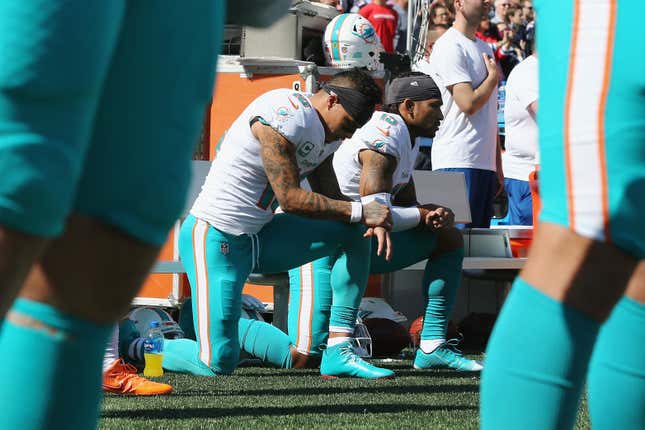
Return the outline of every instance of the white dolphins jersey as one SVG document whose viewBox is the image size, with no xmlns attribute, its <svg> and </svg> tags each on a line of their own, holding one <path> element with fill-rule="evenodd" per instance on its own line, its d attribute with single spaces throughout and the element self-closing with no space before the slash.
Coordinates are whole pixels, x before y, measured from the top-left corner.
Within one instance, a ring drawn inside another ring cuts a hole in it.
<svg viewBox="0 0 645 430">
<path fill-rule="evenodd" d="M 333 164 L 341 192 L 355 201 L 360 201 L 359 185 L 362 167 L 359 158 L 359 152 L 363 150 L 372 150 L 395 157 L 398 162 L 393 177 L 393 188 L 390 193 L 392 198 L 406 185 L 410 182 L 418 152 L 418 145 L 412 146 L 408 129 L 404 121 L 399 115 L 377 111 L 375 111 L 372 117 L 363 127 L 356 131 L 352 137 L 346 141 L 334 155 Z"/>
<path fill-rule="evenodd" d="M 340 142 L 325 144 L 325 131 L 317 112 L 309 101 L 309 94 L 287 89 L 276 89 L 268 92 L 255 99 L 234 122 L 224 138 L 200 193 L 192 207 L 190 213 L 226 233 L 235 235 L 256 233 L 272 219 L 277 202 L 265 172 L 261 155 L 261 144 L 252 133 L 250 122 L 256 118 L 273 128 L 295 146 L 297 165 L 301 179 L 310 173 L 338 148 Z"/>
</svg>

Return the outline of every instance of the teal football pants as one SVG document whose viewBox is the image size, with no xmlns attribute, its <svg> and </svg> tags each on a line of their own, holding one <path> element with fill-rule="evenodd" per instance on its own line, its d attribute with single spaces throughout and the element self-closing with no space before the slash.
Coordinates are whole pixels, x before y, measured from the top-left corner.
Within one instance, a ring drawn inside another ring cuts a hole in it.
<svg viewBox="0 0 645 430">
<path fill-rule="evenodd" d="M 331 275 L 331 268 L 337 266 L 334 256 L 320 259 L 289 271 L 290 277 L 290 294 L 288 324 L 290 339 L 298 351 L 304 354 L 317 356 L 321 354 L 320 345 L 326 345 L 329 330 L 353 333 L 356 317 L 364 289 L 358 290 L 349 285 L 338 284 Z M 439 332 L 442 338 L 445 333 L 445 324 L 452 308 L 455 293 L 459 288 L 463 255 L 463 250 L 443 254 L 449 256 L 455 254 L 454 258 L 449 258 L 439 266 L 434 258 L 427 261 L 422 284 L 423 293 L 428 299 L 427 308 L 432 310 L 432 321 L 425 325 L 423 334 Z M 436 248 L 437 238 L 435 233 L 413 229 L 407 231 L 392 233 L 393 253 L 391 261 L 387 262 L 383 256 L 377 256 L 375 238 L 372 247 L 370 261 L 370 274 L 387 273 L 397 271 L 430 257 Z M 436 290 L 437 279 L 446 277 L 444 272 L 448 272 L 447 282 L 440 292 Z M 435 259 L 440 260 L 443 255 L 439 255 Z"/>
<path fill-rule="evenodd" d="M 0 171 L 0 225 L 33 235 L 51 237 L 61 234 L 67 217 L 73 210 L 112 225 L 147 243 L 161 245 L 184 206 L 190 175 L 190 161 L 206 106 L 211 97 L 218 50 L 225 13 L 225 2 L 195 0 L 188 4 L 171 0 L 144 2 L 117 0 L 90 2 L 74 0 L 5 0 L 0 5 Z"/>
<path fill-rule="evenodd" d="M 336 262 L 331 271 L 331 278 L 356 290 L 363 290 L 367 280 L 370 262 L 363 257 L 370 254 L 371 241 L 363 238 L 365 227 L 361 225 L 311 219 L 287 214 L 278 214 L 255 236 L 246 235 L 234 236 L 220 231 L 191 215 L 182 225 L 179 242 L 180 255 L 190 281 L 197 341 L 197 357 L 183 357 L 192 362 L 191 367 L 185 371 L 193 372 L 195 364 L 209 370 L 204 374 L 215 373 L 227 374 L 233 372 L 238 362 L 240 347 L 238 336 L 238 322 L 241 310 L 241 292 L 248 275 L 253 271 L 257 273 L 278 273 L 330 254 L 337 255 Z M 182 371 L 181 367 L 173 367 L 173 370 Z"/>
<path fill-rule="evenodd" d="M 645 35 L 640 28 L 641 3 L 634 0 L 582 0 L 563 2 L 535 1 L 539 21 L 549 25 L 538 32 L 540 93 L 538 121 L 541 159 L 540 190 L 542 205 L 540 221 L 561 225 L 582 236 L 620 248 L 637 260 L 645 258 L 645 227 L 641 219 L 645 208 L 645 77 L 645 57 L 634 49 L 645 44 Z M 645 384 L 643 376 L 643 305 L 624 298 L 614 309 L 611 317 L 604 325 L 568 304 L 554 300 L 518 277 L 499 317 L 490 340 L 482 378 L 481 411 L 483 429 L 529 428 L 538 429 L 569 429 L 575 424 L 578 403 L 592 353 L 594 358 L 588 377 L 591 417 L 594 428 L 642 429 L 645 421 L 642 402 Z M 540 332 L 537 342 L 526 334 Z"/>
</svg>

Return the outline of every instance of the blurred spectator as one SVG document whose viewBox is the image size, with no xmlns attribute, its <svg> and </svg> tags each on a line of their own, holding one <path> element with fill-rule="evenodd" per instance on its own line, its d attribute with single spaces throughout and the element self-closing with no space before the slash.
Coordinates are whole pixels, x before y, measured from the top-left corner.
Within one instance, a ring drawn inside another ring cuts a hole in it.
<svg viewBox="0 0 645 430">
<path fill-rule="evenodd" d="M 517 42 L 517 33 L 512 27 L 505 23 L 501 23 L 497 25 L 498 30 L 502 36 L 499 45 L 499 49 L 497 53 L 497 57 L 502 70 L 504 79 L 508 76 L 514 67 L 524 58 L 524 54 L 520 46 Z"/>
<path fill-rule="evenodd" d="M 428 11 L 431 12 L 431 9 L 440 6 L 446 8 L 448 12 L 449 16 L 449 25 L 454 21 L 455 14 L 454 5 L 454 0 L 434 0 L 427 2 Z"/>
<path fill-rule="evenodd" d="M 532 22 L 534 22 L 534 17 L 533 2 L 530 0 L 524 0 L 521 7 L 522 9 L 522 13 L 525 26 Z"/>
<path fill-rule="evenodd" d="M 505 15 L 505 22 L 509 28 L 513 31 L 513 43 L 519 47 L 522 51 L 522 55 L 521 60 L 527 56 L 524 55 L 526 48 L 526 29 L 524 23 L 522 9 L 513 6 L 509 7 Z"/>
<path fill-rule="evenodd" d="M 374 27 L 376 33 L 379 37 L 385 52 L 390 53 L 394 53 L 394 39 L 397 33 L 398 21 L 398 14 L 391 6 L 387 4 L 386 0 L 374 0 L 360 9 L 358 13 L 370 21 Z"/>
<path fill-rule="evenodd" d="M 508 26 L 517 28 L 523 24 L 523 19 L 522 10 L 519 8 L 513 6 L 508 8 L 504 16 L 504 21 Z"/>
<path fill-rule="evenodd" d="M 503 189 L 503 176 L 497 136 L 497 95 L 498 73 L 491 46 L 474 36 L 482 20 L 488 13 L 488 2 L 481 0 L 455 0 L 456 19 L 453 25 L 434 45 L 429 61 L 421 60 L 417 65 L 417 69 L 431 76 L 441 89 L 443 102 L 442 111 L 444 118 L 432 144 L 432 160 L 433 170 L 457 171 L 464 173 L 468 190 L 472 219 L 471 227 L 489 227 L 493 211 L 493 201 L 495 194 Z"/>
<path fill-rule="evenodd" d="M 430 15 L 431 25 L 443 25 L 450 26 L 452 23 L 452 18 L 447 7 L 446 7 L 439 3 L 430 6 Z"/>
<path fill-rule="evenodd" d="M 532 54 L 533 50 L 535 34 L 535 16 L 533 8 L 533 2 L 530 0 L 524 0 L 522 7 L 523 17 L 525 28 L 525 36 L 526 44 L 525 53 L 527 57 Z"/>
<path fill-rule="evenodd" d="M 505 151 L 502 157 L 505 177 L 505 189 L 508 195 L 509 225 L 532 225 L 532 202 L 528 179 L 531 172 L 538 163 L 538 132 L 536 120 L 536 116 L 538 101 L 538 61 L 536 55 L 531 55 L 515 67 L 509 76 L 506 85 L 506 96 L 504 113 L 506 130 Z"/>
<path fill-rule="evenodd" d="M 431 25 L 428 32 L 426 50 L 427 53 L 426 58 L 429 58 L 435 43 L 450 27 L 450 26 L 443 24 L 438 24 L 436 25 Z"/>
<path fill-rule="evenodd" d="M 351 3 L 349 11 L 352 13 L 358 13 L 359 9 L 370 3 L 370 1 L 368 0 L 348 0 L 348 3 Z"/>
<path fill-rule="evenodd" d="M 491 20 L 491 23 L 496 25 L 500 23 L 504 22 L 504 16 L 507 8 L 510 7 L 510 0 L 495 0 L 494 5 L 494 10 L 495 14 Z"/>
<path fill-rule="evenodd" d="M 397 33 L 395 37 L 394 46 L 396 51 L 400 53 L 405 53 L 407 50 L 407 46 L 408 8 L 408 0 L 394 0 L 390 2 L 393 9 L 397 12 L 398 16 L 398 24 Z"/>
<path fill-rule="evenodd" d="M 498 43 L 500 39 L 500 36 L 496 26 L 491 24 L 491 20 L 490 17 L 486 16 L 480 22 L 478 29 L 475 34 L 476 37 L 490 44 L 493 51 L 497 51 L 499 47 Z"/>
</svg>

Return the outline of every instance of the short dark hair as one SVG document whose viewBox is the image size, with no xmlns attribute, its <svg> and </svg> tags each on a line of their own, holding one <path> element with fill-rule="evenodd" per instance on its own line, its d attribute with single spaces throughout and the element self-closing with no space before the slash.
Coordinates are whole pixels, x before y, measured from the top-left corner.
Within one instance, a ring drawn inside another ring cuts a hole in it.
<svg viewBox="0 0 645 430">
<path fill-rule="evenodd" d="M 376 105 L 381 103 L 382 97 L 381 89 L 377 85 L 373 78 L 366 72 L 357 68 L 353 68 L 334 74 L 327 83 L 333 85 L 340 87 L 350 88 L 360 92 L 365 96 L 369 103 Z"/>
<path fill-rule="evenodd" d="M 398 74 L 391 79 L 393 80 L 399 78 L 411 77 L 418 76 L 425 76 L 425 74 L 421 72 L 415 71 L 407 71 Z M 382 108 L 383 111 L 389 113 L 399 114 L 399 109 L 400 103 L 391 103 L 393 104 L 384 105 Z"/>
</svg>

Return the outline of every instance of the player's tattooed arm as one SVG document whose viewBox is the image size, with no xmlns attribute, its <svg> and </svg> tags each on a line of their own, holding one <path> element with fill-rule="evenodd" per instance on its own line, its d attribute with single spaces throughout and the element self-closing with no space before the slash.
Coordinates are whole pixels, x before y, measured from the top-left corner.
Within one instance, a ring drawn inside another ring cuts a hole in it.
<svg viewBox="0 0 645 430">
<path fill-rule="evenodd" d="M 338 200 L 351 201 L 348 197 L 342 194 L 333 167 L 332 159 L 334 155 L 330 155 L 326 160 L 307 177 L 307 179 L 311 187 L 312 191 L 333 199 Z"/>
<path fill-rule="evenodd" d="M 391 193 L 393 185 L 393 175 L 397 165 L 397 161 L 395 157 L 387 155 L 371 150 L 362 150 L 358 156 L 362 167 L 359 188 L 359 192 L 361 196 L 366 196 L 379 193 Z M 393 252 L 392 242 L 389 232 L 385 231 L 380 227 L 367 229 L 366 236 L 369 237 L 375 236 L 377 239 L 377 255 L 381 255 L 385 252 L 385 259 L 389 261 Z"/>
<path fill-rule="evenodd" d="M 280 206 L 286 212 L 313 218 L 329 219 L 349 222 L 351 217 L 351 202 L 335 200 L 314 192 L 307 191 L 301 188 L 295 153 L 295 146 L 281 135 L 270 127 L 257 122 L 252 127 L 252 131 L 261 144 L 261 154 L 265 172 Z M 385 225 L 389 227 L 390 221 L 389 209 L 384 208 L 378 216 L 369 221 L 376 225 Z"/>
<path fill-rule="evenodd" d="M 359 160 L 362 165 L 359 190 L 361 196 L 365 196 L 378 193 L 392 193 L 393 181 L 392 177 L 397 165 L 397 161 L 395 157 L 377 152 L 372 150 L 364 150 L 359 153 Z"/>
<path fill-rule="evenodd" d="M 406 207 L 415 206 L 419 205 L 417 198 L 415 186 L 413 179 L 411 178 L 409 182 L 399 191 L 394 198 L 393 204 L 397 206 L 401 206 Z"/>
</svg>

